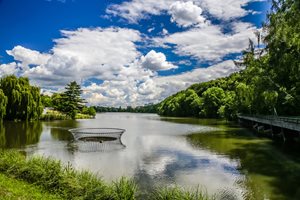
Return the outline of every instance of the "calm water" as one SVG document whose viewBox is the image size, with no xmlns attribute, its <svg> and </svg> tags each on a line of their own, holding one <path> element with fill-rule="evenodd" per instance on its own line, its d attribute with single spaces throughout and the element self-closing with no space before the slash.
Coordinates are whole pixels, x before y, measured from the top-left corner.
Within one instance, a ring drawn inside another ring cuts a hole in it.
<svg viewBox="0 0 300 200">
<path fill-rule="evenodd" d="M 235 125 L 227 124 L 223 121 L 175 118 L 163 118 L 152 114 L 106 113 L 97 115 L 96 119 L 88 120 L 44 122 L 25 123 L 7 122 L 0 124 L 0 147 L 21 149 L 28 155 L 39 155 L 50 156 L 61 160 L 65 163 L 69 162 L 79 169 L 87 169 L 99 174 L 107 181 L 112 181 L 122 176 L 133 177 L 138 183 L 140 188 L 149 190 L 152 186 L 169 185 L 177 185 L 189 188 L 203 187 L 210 194 L 218 193 L 220 199 L 300 199 L 300 151 L 292 149 L 287 145 L 275 145 L 270 140 L 254 137 L 250 132 Z M 120 141 L 107 141 L 102 143 L 90 145 L 90 143 L 80 146 L 73 142 L 72 134 L 68 132 L 68 128 L 78 128 L 80 127 L 114 127 L 127 129 Z"/>
</svg>

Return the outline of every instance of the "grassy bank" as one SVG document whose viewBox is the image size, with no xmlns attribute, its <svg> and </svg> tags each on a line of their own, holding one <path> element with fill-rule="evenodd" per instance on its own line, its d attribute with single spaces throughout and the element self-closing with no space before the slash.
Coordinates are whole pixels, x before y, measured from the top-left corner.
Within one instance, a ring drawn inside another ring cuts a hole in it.
<svg viewBox="0 0 300 200">
<path fill-rule="evenodd" d="M 55 120 L 67 120 L 71 119 L 71 117 L 61 112 L 54 110 L 50 110 L 48 111 L 40 117 L 40 120 L 48 121 Z M 91 119 L 95 117 L 90 115 L 79 113 L 77 115 L 76 113 L 75 119 Z"/>
<path fill-rule="evenodd" d="M 40 199 L 40 194 L 47 199 L 88 199 L 95 200 L 99 199 L 108 200 L 130 200 L 139 199 L 140 193 L 135 182 L 129 179 L 123 178 L 115 182 L 108 184 L 98 177 L 86 171 L 76 171 L 70 165 L 64 166 L 58 161 L 47 158 L 39 157 L 35 157 L 28 159 L 23 155 L 15 151 L 0 150 L 0 199 Z M 177 188 L 167 188 L 163 189 L 159 189 L 149 194 L 142 196 L 147 196 L 147 199 L 164 200 L 177 200 L 181 199 L 190 200 L 198 200 L 209 199 L 208 197 L 200 192 L 185 192 Z M 18 187 L 18 184 L 23 186 Z M 19 196 L 25 198 L 18 198 Z"/>
<path fill-rule="evenodd" d="M 76 113 L 75 119 L 92 119 L 96 117 L 86 114 L 78 113 L 77 115 Z"/>
<path fill-rule="evenodd" d="M 0 199 L 3 200 L 11 200 L 15 199 L 26 200 L 38 199 L 41 200 L 45 199 L 50 200 L 57 200 L 62 199 L 59 195 L 53 194 L 51 194 L 37 186 L 30 184 L 26 181 L 18 180 L 0 173 Z"/>
</svg>

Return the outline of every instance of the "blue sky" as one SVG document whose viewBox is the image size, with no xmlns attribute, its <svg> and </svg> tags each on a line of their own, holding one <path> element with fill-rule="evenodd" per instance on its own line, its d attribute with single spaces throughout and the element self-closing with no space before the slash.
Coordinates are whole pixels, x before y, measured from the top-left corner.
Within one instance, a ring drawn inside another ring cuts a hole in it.
<svg viewBox="0 0 300 200">
<path fill-rule="evenodd" d="M 146 0 L 51 0 L 0 0 L 0 76 L 11 74 L 29 77 L 32 83 L 41 87 L 43 92 L 50 94 L 63 89 L 65 84 L 73 80 L 80 82 L 84 90 L 84 96 L 91 104 L 121 106 L 131 105 L 135 106 L 158 101 L 194 83 L 201 82 L 228 75 L 239 70 L 233 65 L 232 60 L 240 56 L 240 52 L 247 47 L 248 39 L 254 39 L 254 31 L 259 30 L 268 10 L 269 2 L 261 0 L 164 0 L 160 1 Z"/>
</svg>

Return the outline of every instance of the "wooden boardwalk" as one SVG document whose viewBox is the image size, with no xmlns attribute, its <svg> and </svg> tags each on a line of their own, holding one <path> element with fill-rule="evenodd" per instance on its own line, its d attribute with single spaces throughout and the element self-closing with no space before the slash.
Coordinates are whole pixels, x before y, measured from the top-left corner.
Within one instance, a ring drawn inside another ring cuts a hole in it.
<svg viewBox="0 0 300 200">
<path fill-rule="evenodd" d="M 300 116 L 299 118 L 295 117 L 287 117 L 273 116 L 255 115 L 240 115 L 237 117 L 241 120 L 245 120 L 250 121 L 261 124 L 278 127 L 294 131 L 300 132 Z"/>
</svg>

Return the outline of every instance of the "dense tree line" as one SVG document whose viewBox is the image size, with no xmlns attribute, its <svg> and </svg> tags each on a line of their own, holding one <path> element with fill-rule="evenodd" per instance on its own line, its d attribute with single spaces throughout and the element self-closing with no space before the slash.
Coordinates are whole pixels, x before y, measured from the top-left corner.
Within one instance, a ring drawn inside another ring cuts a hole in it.
<svg viewBox="0 0 300 200">
<path fill-rule="evenodd" d="M 28 78 L 21 77 L 19 78 L 13 75 L 0 78 L 0 119 L 11 120 L 34 120 L 38 119 L 41 115 L 43 110 L 43 106 L 41 100 L 40 92 L 40 88 L 30 85 Z"/>
<path fill-rule="evenodd" d="M 230 119 L 236 118 L 238 113 L 249 114 L 259 114 L 300 115 L 300 19 L 300 0 L 279 0 L 273 2 L 272 10 L 268 16 L 268 20 L 264 26 L 264 31 L 268 34 L 264 37 L 257 31 L 257 43 L 255 46 L 253 41 L 249 41 L 249 47 L 243 53 L 243 57 L 242 61 L 236 62 L 237 67 L 241 67 L 243 70 L 228 77 L 193 85 L 186 90 L 178 93 L 168 98 L 161 102 L 158 108 L 158 113 L 162 115 L 179 116 L 210 117 L 224 117 Z M 260 44 L 262 39 L 266 46 L 262 49 Z"/>
<path fill-rule="evenodd" d="M 124 112 L 141 113 L 157 113 L 157 104 L 146 104 L 148 105 L 133 107 L 129 106 L 125 108 L 119 107 L 118 108 L 114 107 L 94 106 L 96 107 L 94 107 L 96 111 L 97 112 Z"/>
</svg>

